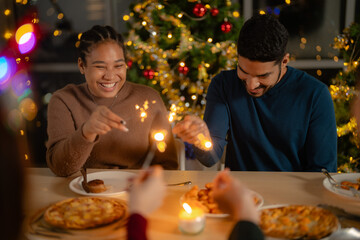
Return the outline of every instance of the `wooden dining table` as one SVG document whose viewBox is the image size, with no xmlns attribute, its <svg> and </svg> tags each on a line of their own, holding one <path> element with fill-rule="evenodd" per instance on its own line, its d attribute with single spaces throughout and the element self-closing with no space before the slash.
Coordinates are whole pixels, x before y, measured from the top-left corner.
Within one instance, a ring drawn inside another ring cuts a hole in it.
<svg viewBox="0 0 360 240">
<path fill-rule="evenodd" d="M 254 172 L 232 171 L 231 175 L 238 179 L 251 189 L 261 195 L 264 200 L 263 206 L 286 204 L 316 205 L 321 204 L 325 204 L 340 207 L 350 213 L 360 215 L 360 200 L 355 200 L 338 195 L 326 189 L 323 185 L 324 175 L 319 172 Z M 207 217 L 205 227 L 203 231 L 197 235 L 187 235 L 182 233 L 178 227 L 178 215 L 181 208 L 180 201 L 181 196 L 193 186 L 197 185 L 202 189 L 206 183 L 212 182 L 218 171 L 194 171 L 164 170 L 164 178 L 167 183 L 174 183 L 186 181 L 192 181 L 192 185 L 180 186 L 171 186 L 167 187 L 167 193 L 165 198 L 161 207 L 151 214 L 148 219 L 148 235 L 149 239 L 159 240 L 180 239 L 214 239 L 221 240 L 227 238 L 234 224 L 234 222 L 228 217 Z M 47 168 L 27 168 L 27 189 L 25 205 L 25 213 L 26 219 L 29 219 L 41 209 L 45 208 L 51 204 L 69 198 L 79 197 L 82 196 L 70 190 L 69 183 L 75 178 L 80 176 L 80 172 L 66 178 L 56 176 Z M 32 239 L 55 239 L 55 238 L 38 235 L 39 236 L 26 234 L 27 238 Z M 88 169 L 88 173 L 103 171 L 109 171 L 102 169 Z M 136 173 L 140 170 L 116 170 Z M 90 234 L 86 239 L 91 240 L 94 235 Z M 57 239 L 67 239 L 66 235 Z M 125 238 L 123 234 L 119 239 Z"/>
</svg>

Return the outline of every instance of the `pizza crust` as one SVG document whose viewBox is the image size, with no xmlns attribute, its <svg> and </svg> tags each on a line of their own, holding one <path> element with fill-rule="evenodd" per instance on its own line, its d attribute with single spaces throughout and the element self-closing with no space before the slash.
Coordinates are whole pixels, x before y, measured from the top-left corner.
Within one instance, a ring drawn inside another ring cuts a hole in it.
<svg viewBox="0 0 360 240">
<path fill-rule="evenodd" d="M 97 227 L 111 223 L 124 217 L 127 215 L 127 208 L 126 203 L 118 199 L 94 197 L 82 197 L 80 198 L 73 198 L 64 200 L 54 204 L 47 208 L 44 214 L 44 218 L 47 223 L 53 226 L 68 229 L 85 229 Z"/>
<path fill-rule="evenodd" d="M 329 211 L 325 209 L 313 206 L 297 205 L 290 205 L 281 207 L 265 209 L 261 210 L 261 217 L 260 226 L 266 236 L 278 238 L 295 239 L 320 239 L 329 235 L 338 229 L 339 225 L 338 218 Z"/>
</svg>

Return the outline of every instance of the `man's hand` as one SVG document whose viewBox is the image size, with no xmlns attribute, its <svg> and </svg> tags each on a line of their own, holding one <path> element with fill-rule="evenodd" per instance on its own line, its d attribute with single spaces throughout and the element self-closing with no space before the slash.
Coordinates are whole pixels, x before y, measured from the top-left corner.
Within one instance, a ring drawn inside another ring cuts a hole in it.
<svg viewBox="0 0 360 240">
<path fill-rule="evenodd" d="M 200 118 L 196 116 L 192 115 L 188 115 L 186 116 L 185 116 L 184 120 L 176 124 L 172 131 L 174 135 L 175 134 L 184 141 L 189 143 L 192 144 L 198 144 L 199 140 L 198 136 L 202 133 L 205 138 L 210 140 L 210 134 L 207 126 L 205 122 Z"/>
</svg>

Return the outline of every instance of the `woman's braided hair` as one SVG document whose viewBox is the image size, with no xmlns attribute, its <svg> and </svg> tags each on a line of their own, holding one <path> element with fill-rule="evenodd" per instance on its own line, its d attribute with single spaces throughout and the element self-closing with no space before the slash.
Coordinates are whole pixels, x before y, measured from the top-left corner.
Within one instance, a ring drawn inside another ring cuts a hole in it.
<svg viewBox="0 0 360 240">
<path fill-rule="evenodd" d="M 89 30 L 81 34 L 80 43 L 78 47 L 78 52 L 79 56 L 84 63 L 86 64 L 86 55 L 90 53 L 93 48 L 98 44 L 103 43 L 109 41 L 113 41 L 117 43 L 122 49 L 124 54 L 125 59 L 126 57 L 126 50 L 124 45 L 124 41 L 122 35 L 118 33 L 110 26 L 105 26 L 95 25 Z"/>
</svg>

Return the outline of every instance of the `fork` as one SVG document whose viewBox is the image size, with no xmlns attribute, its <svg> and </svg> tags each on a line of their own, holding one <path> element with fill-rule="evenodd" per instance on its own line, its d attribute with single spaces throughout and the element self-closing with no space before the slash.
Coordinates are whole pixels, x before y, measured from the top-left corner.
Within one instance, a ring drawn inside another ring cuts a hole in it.
<svg viewBox="0 0 360 240">
<path fill-rule="evenodd" d="M 322 171 L 323 174 L 327 177 L 330 184 L 335 187 L 338 188 L 344 187 L 349 188 L 352 193 L 354 197 L 359 198 L 360 198 L 360 194 L 359 193 L 354 187 L 346 185 L 339 184 L 329 173 L 326 169 L 323 168 Z"/>
</svg>

